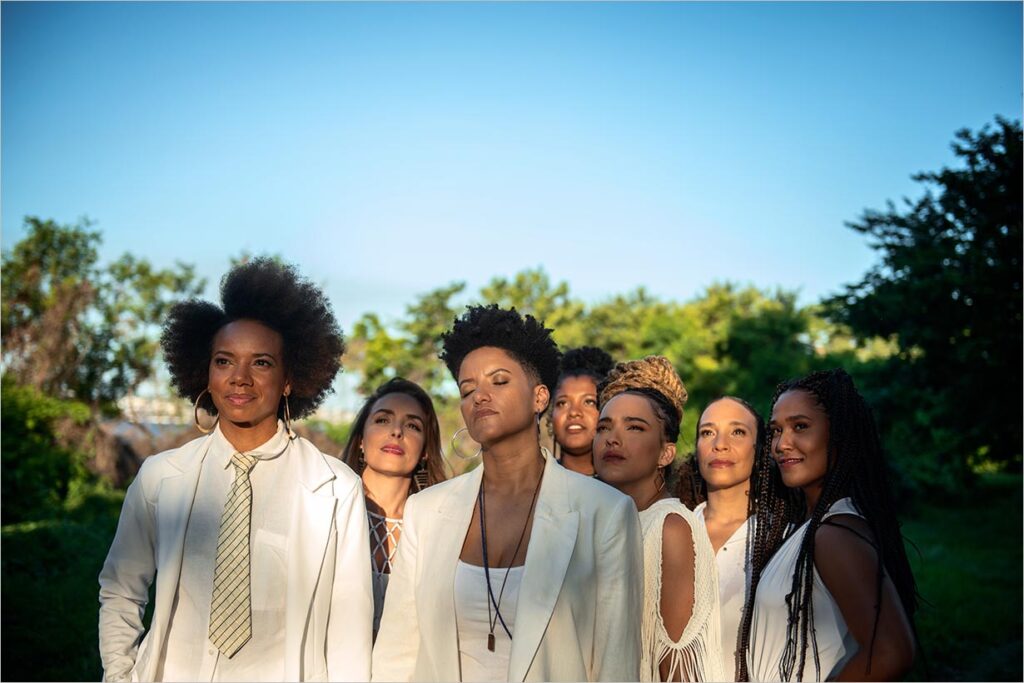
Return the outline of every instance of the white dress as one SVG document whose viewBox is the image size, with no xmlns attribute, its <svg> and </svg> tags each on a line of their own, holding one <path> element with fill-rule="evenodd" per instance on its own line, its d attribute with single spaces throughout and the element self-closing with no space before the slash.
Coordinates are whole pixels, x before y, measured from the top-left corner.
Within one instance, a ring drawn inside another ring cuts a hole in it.
<svg viewBox="0 0 1024 683">
<path fill-rule="evenodd" d="M 644 566 L 644 593 L 640 677 L 640 681 L 661 681 L 660 667 L 663 661 L 669 661 L 668 680 L 699 681 L 723 681 L 726 677 L 721 668 L 722 658 L 719 625 L 718 587 L 714 555 L 704 524 L 676 498 L 667 498 L 658 501 L 639 513 L 643 538 Z M 691 617 L 678 641 L 673 641 L 666 630 L 661 616 L 662 540 L 664 521 L 669 514 L 677 514 L 689 524 L 694 541 L 695 571 L 694 605 Z"/>
<path fill-rule="evenodd" d="M 753 517 L 742 523 L 716 552 L 715 557 L 718 578 L 722 652 L 722 670 L 727 680 L 737 680 L 736 653 L 739 647 L 739 632 L 750 583 L 750 566 L 746 556 L 746 549 L 749 530 L 753 528 Z M 707 503 L 702 503 L 694 509 L 694 513 L 701 522 L 705 523 L 704 514 Z"/>
<path fill-rule="evenodd" d="M 786 636 L 788 617 L 786 597 L 792 590 L 793 577 L 800 548 L 810 522 L 805 522 L 784 542 L 765 567 L 759 582 L 753 611 L 748 658 L 748 669 L 752 681 L 777 681 L 781 679 L 780 665 L 787 640 Z M 813 573 L 812 606 L 820 671 L 815 670 L 814 655 L 809 644 L 804 665 L 804 680 L 831 680 L 858 650 L 858 644 L 850 632 L 834 599 L 815 568 Z M 823 520 L 836 515 L 846 514 L 862 517 L 856 510 L 850 498 L 844 498 L 835 502 L 824 516 Z M 793 671 L 794 678 L 799 667 L 800 656 L 799 649 Z"/>
</svg>

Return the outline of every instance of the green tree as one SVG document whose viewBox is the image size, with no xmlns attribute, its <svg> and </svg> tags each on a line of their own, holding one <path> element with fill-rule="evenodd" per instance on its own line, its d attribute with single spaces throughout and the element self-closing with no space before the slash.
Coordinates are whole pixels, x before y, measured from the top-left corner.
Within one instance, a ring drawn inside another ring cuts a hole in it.
<svg viewBox="0 0 1024 683">
<path fill-rule="evenodd" d="M 155 269 L 148 261 L 126 254 L 105 267 L 98 265 L 99 232 L 91 229 L 91 223 L 85 219 L 74 225 L 60 225 L 51 220 L 26 217 L 27 235 L 2 257 L 2 335 L 4 371 L 21 385 L 33 387 L 52 397 L 83 401 L 95 409 L 110 408 L 116 399 L 133 390 L 153 374 L 157 351 L 157 329 L 172 304 L 183 298 L 199 295 L 205 285 L 190 265 L 178 263 L 174 269 Z"/>
<path fill-rule="evenodd" d="M 1021 456 L 1022 298 L 1021 267 L 1022 241 L 1022 135 L 1020 123 L 997 118 L 996 127 L 986 126 L 977 133 L 960 130 L 952 147 L 962 166 L 913 176 L 927 188 L 918 201 L 905 200 L 901 210 L 890 201 L 885 211 L 868 210 L 849 227 L 867 236 L 882 259 L 864 278 L 825 302 L 832 319 L 846 325 L 861 339 L 894 339 L 900 351 L 891 358 L 875 363 L 867 379 L 883 427 L 891 434 L 890 447 L 923 454 L 959 474 L 965 464 L 982 460 L 1019 465 Z"/>
</svg>

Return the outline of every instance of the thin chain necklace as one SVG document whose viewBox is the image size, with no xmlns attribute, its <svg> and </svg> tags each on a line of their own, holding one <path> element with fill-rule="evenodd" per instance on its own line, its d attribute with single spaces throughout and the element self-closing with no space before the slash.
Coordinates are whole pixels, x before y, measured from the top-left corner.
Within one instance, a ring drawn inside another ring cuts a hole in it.
<svg viewBox="0 0 1024 683">
<path fill-rule="evenodd" d="M 500 604 L 508 577 L 511 572 L 511 565 L 506 571 L 497 600 L 495 600 L 489 574 L 486 533 L 484 481 L 482 480 L 478 496 L 478 500 L 481 534 L 481 542 L 484 568 L 488 594 L 488 618 L 489 624 L 488 651 L 495 652 L 495 641 L 494 630 L 498 620 L 511 641 L 512 635 L 500 612 Z M 535 487 L 524 525 L 509 565 L 514 564 L 527 530 L 543 477 L 543 469 Z M 491 610 L 492 603 L 494 608 L 494 617 Z"/>
</svg>

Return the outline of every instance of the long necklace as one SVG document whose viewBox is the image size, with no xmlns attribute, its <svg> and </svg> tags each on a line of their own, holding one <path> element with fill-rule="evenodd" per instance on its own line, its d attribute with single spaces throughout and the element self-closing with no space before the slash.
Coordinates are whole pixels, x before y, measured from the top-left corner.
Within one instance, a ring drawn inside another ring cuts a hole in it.
<svg viewBox="0 0 1024 683">
<path fill-rule="evenodd" d="M 511 565 L 506 571 L 497 600 L 495 600 L 489 574 L 489 567 L 486 534 L 484 482 L 482 480 L 478 496 L 478 503 L 480 514 L 481 542 L 484 568 L 488 594 L 488 618 L 489 624 L 488 651 L 495 652 L 495 640 L 494 631 L 496 624 L 499 620 L 503 628 L 511 641 L 512 635 L 504 621 L 499 608 L 507 580 L 512 568 Z M 543 470 L 535 488 L 520 537 L 515 548 L 510 564 L 514 564 L 526 532 L 543 477 Z M 494 613 L 493 618 L 491 608 L 493 603 Z"/>
</svg>

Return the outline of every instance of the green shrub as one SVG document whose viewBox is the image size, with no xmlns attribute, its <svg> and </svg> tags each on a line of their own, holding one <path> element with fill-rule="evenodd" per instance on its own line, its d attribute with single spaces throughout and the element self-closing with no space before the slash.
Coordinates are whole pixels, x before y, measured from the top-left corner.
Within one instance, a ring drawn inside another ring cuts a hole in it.
<svg viewBox="0 0 1024 683">
<path fill-rule="evenodd" d="M 90 409 L 81 403 L 50 398 L 31 388 L 18 385 L 4 377 L 0 394 L 2 421 L 0 433 L 0 453 L 2 457 L 2 521 L 4 525 L 30 520 L 50 518 L 62 513 L 70 491 L 93 479 L 85 466 L 86 455 L 70 445 L 67 436 L 61 432 L 69 426 L 83 433 L 90 419 Z"/>
</svg>

